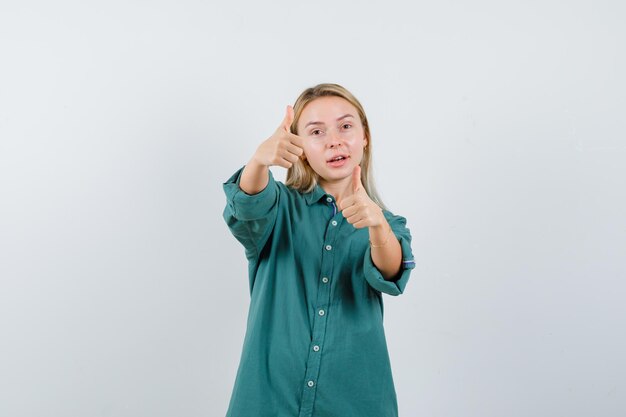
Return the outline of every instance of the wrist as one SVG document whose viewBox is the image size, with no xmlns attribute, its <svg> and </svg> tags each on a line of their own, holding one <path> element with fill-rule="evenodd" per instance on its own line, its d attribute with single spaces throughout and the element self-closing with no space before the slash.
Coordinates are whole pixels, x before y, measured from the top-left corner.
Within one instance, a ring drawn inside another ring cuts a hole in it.
<svg viewBox="0 0 626 417">
<path fill-rule="evenodd" d="M 269 166 L 261 163 L 255 154 L 250 161 L 249 160 L 248 165 L 252 170 L 257 171 L 261 171 L 266 168 L 269 168 Z"/>
<path fill-rule="evenodd" d="M 382 240 L 387 236 L 388 232 L 391 228 L 384 215 L 382 209 L 380 209 L 379 215 L 376 216 L 376 220 L 373 225 L 369 226 L 369 234 L 371 239 L 375 239 Z"/>
<path fill-rule="evenodd" d="M 379 232 L 374 232 L 370 231 L 370 236 L 369 243 L 372 248 L 377 248 L 385 246 L 389 241 L 392 234 L 392 229 L 388 224 L 387 227 L 383 226 L 383 230 Z"/>
<path fill-rule="evenodd" d="M 377 212 L 375 224 L 369 227 L 375 232 L 386 232 L 387 228 L 390 227 L 383 213 L 383 210 L 377 205 L 374 206 L 377 208 Z"/>
</svg>

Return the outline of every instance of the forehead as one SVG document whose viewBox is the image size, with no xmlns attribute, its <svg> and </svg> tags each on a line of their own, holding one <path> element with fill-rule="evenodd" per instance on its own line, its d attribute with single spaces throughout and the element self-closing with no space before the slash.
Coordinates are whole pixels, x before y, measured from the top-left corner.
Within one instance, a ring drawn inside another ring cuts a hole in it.
<svg viewBox="0 0 626 417">
<path fill-rule="evenodd" d="M 357 109 L 349 102 L 344 98 L 333 96 L 327 96 L 318 98 L 308 103 L 304 108 L 300 116 L 300 119 L 298 124 L 303 123 L 305 124 L 312 121 L 317 121 L 329 123 L 333 122 L 338 118 L 349 114 L 353 116 L 357 119 L 359 118 Z"/>
</svg>

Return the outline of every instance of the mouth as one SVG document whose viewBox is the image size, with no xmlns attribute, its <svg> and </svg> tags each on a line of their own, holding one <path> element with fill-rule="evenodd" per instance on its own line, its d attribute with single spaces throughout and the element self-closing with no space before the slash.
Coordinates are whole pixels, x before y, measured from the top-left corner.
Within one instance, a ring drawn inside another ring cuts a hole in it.
<svg viewBox="0 0 626 417">
<path fill-rule="evenodd" d="M 336 155 L 331 158 L 327 160 L 327 163 L 335 163 L 343 161 L 348 159 L 349 157 L 349 155 L 339 154 L 341 155 Z"/>
<path fill-rule="evenodd" d="M 345 154 L 338 154 L 340 155 L 336 155 L 331 158 L 327 160 L 327 166 L 331 167 L 332 168 L 340 168 L 344 166 L 350 158 L 350 156 Z"/>
</svg>

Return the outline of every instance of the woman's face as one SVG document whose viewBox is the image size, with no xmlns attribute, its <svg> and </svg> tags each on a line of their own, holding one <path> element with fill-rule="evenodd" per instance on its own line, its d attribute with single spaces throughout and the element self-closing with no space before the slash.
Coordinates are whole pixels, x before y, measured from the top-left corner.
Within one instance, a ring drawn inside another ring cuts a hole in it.
<svg viewBox="0 0 626 417">
<path fill-rule="evenodd" d="M 298 135 L 304 139 L 304 155 L 315 172 L 326 182 L 335 182 L 350 177 L 355 166 L 360 164 L 367 141 L 365 137 L 363 128 L 356 108 L 345 99 L 335 96 L 319 97 L 307 104 L 301 114 L 297 124 Z"/>
</svg>

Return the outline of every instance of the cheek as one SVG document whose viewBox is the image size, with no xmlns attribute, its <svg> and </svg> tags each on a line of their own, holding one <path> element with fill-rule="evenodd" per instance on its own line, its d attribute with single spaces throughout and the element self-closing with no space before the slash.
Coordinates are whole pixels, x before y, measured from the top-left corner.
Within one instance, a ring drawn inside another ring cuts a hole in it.
<svg viewBox="0 0 626 417">
<path fill-rule="evenodd" d="M 307 160 L 315 160 L 320 152 L 318 151 L 314 145 L 309 142 L 305 142 L 303 147 L 304 155 L 305 156 Z"/>
<path fill-rule="evenodd" d="M 323 152 L 323 146 L 320 146 L 320 142 L 312 141 L 313 140 L 309 141 L 306 141 L 303 146 L 305 153 L 312 155 L 318 153 Z"/>
<path fill-rule="evenodd" d="M 364 133 L 362 129 L 354 129 L 349 131 L 348 130 L 346 137 L 348 139 L 352 142 L 357 142 L 357 143 L 362 141 L 364 137 Z"/>
<path fill-rule="evenodd" d="M 365 140 L 363 139 L 363 135 L 358 133 L 354 133 L 351 137 L 349 141 L 350 146 L 354 149 L 362 149 L 365 145 Z"/>
</svg>

